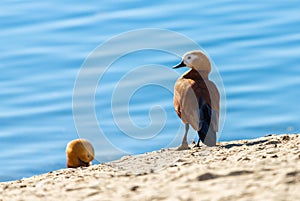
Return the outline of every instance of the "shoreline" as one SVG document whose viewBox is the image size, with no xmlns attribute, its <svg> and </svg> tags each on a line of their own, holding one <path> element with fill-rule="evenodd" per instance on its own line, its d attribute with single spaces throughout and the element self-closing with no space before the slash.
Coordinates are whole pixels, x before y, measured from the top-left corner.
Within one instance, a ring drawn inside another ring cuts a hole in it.
<svg viewBox="0 0 300 201">
<path fill-rule="evenodd" d="M 203 145 L 199 148 L 195 148 L 184 151 L 176 151 L 175 148 L 164 149 L 134 156 L 125 156 L 118 160 L 85 168 L 65 169 L 56 170 L 48 173 L 18 180 L 0 183 L 0 201 L 13 200 L 96 200 L 255 200 L 300 200 L 300 134 L 290 134 L 286 135 L 270 135 L 256 139 L 221 142 L 215 147 L 207 147 Z"/>
</svg>

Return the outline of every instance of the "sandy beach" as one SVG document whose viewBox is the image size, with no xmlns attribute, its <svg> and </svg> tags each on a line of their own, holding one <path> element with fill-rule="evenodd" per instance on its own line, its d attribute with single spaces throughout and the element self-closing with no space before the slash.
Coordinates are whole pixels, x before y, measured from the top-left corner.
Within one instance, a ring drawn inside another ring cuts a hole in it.
<svg viewBox="0 0 300 201">
<path fill-rule="evenodd" d="M 221 142 L 215 147 L 209 147 L 203 146 L 184 151 L 178 151 L 174 149 L 165 149 L 135 156 L 127 156 L 112 162 L 83 168 L 71 169 L 63 169 L 20 180 L 0 183 L 0 201 L 64 200 L 80 201 L 85 200 L 89 201 L 112 200 L 221 200 L 300 200 L 300 134 L 295 134 L 291 135 L 271 135 L 256 139 L 225 142 Z"/>
</svg>

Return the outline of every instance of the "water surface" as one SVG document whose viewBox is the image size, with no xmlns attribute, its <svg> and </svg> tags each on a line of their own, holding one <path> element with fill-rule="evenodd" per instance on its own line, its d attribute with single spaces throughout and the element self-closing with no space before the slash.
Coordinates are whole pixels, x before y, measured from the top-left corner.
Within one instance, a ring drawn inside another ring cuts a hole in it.
<svg viewBox="0 0 300 201">
<path fill-rule="evenodd" d="M 67 142 L 78 137 L 72 114 L 72 96 L 75 80 L 81 66 L 89 54 L 99 45 L 118 34 L 135 29 L 152 28 L 167 29 L 181 33 L 197 42 L 212 58 L 223 80 L 226 92 L 226 121 L 219 140 L 229 140 L 260 137 L 270 133 L 292 133 L 299 132 L 300 88 L 299 72 L 300 32 L 299 20 L 300 5 L 295 1 L 254 1 L 248 2 L 234 1 L 194 2 L 178 1 L 148 2 L 124 1 L 120 3 L 113 3 L 109 1 L 94 1 L 84 2 L 75 0 L 62 2 L 57 0 L 40 2 L 23 0 L 3 0 L 0 4 L 1 8 L 0 17 L 0 78 L 1 82 L 0 101 L 0 181 L 19 179 L 65 167 L 65 147 Z M 124 133 L 114 125 L 110 107 L 110 98 L 117 81 L 136 66 L 153 64 L 165 66 L 172 66 L 178 62 L 178 58 L 166 53 L 151 50 L 134 53 L 115 62 L 101 81 L 95 97 L 97 118 L 106 133 L 111 133 L 109 140 L 120 143 L 121 148 L 134 154 L 161 148 L 168 144 L 181 124 L 173 109 L 171 92 L 155 85 L 146 86 L 136 91 L 130 102 L 130 114 L 133 122 L 141 128 L 146 128 L 150 121 L 149 112 L 152 107 L 155 115 L 165 115 L 167 120 L 157 139 L 150 143 L 132 140 L 124 141 Z M 96 154 L 103 154 L 103 162 L 119 157 L 113 153 L 104 151 Z M 171 83 L 176 81 L 166 77 Z M 159 109 L 158 105 L 164 109 L 164 113 Z M 175 71 L 181 74 L 184 70 Z"/>
</svg>

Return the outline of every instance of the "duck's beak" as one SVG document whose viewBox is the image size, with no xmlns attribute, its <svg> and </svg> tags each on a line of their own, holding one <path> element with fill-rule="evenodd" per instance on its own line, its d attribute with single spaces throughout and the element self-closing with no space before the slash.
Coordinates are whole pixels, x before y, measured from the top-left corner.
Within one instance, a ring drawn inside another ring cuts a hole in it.
<svg viewBox="0 0 300 201">
<path fill-rule="evenodd" d="M 184 67 L 186 66 L 184 63 L 183 59 L 181 62 L 182 63 L 176 64 L 178 65 L 173 66 L 173 69 Z"/>
</svg>

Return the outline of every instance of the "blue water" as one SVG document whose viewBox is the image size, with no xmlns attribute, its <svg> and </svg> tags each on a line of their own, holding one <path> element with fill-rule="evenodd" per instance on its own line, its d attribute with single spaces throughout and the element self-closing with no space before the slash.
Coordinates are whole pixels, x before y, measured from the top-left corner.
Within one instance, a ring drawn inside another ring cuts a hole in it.
<svg viewBox="0 0 300 201">
<path fill-rule="evenodd" d="M 53 1 L 2 0 L 0 4 L 0 71 L 0 152 L 0 181 L 19 179 L 65 167 L 65 146 L 69 141 L 78 137 L 73 115 L 72 106 L 74 85 L 78 74 L 87 57 L 100 45 L 115 36 L 132 30 L 148 28 L 158 28 L 177 32 L 197 42 L 210 57 L 222 78 L 226 96 L 226 118 L 219 141 L 259 137 L 271 133 L 295 133 L 300 131 L 300 69 L 299 65 L 300 41 L 300 4 L 296 1 L 224 1 L 219 0 L 210 2 L 198 1 L 125 1 L 121 3 L 113 3 L 109 1 Z M 183 128 L 173 109 L 172 100 L 172 92 L 154 83 L 136 90 L 130 100 L 128 111 L 132 122 L 143 132 L 137 132 L 131 127 L 126 127 L 126 112 L 119 101 L 112 102 L 118 81 L 132 71 L 135 67 L 144 65 L 148 75 L 170 87 L 175 81 L 173 74 L 169 71 L 157 73 L 146 69 L 155 69 L 159 66 L 171 66 L 179 62 L 179 58 L 169 53 L 152 50 L 136 51 L 114 62 L 99 82 L 95 95 L 95 112 L 98 123 L 109 142 L 115 145 L 117 150 L 133 154 L 154 150 L 169 146 L 177 131 L 181 132 Z M 97 163 L 119 158 L 120 154 L 109 150 L 93 141 L 96 146 Z M 143 79 L 138 74 L 123 83 L 134 86 Z M 115 124 L 111 107 L 113 103 L 116 115 L 121 124 L 121 128 Z M 131 46 L 132 41 L 123 41 L 119 47 Z M 182 69 L 174 72 L 178 75 L 186 70 Z M 126 84 L 119 91 L 126 93 Z M 105 52 L 109 58 L 114 52 Z M 182 47 L 174 41 L 174 45 L 180 49 Z M 175 140 L 174 147 L 181 142 Z M 194 137 L 191 130 L 190 140 Z M 154 131 L 159 134 L 151 136 Z M 149 127 L 152 121 L 154 127 Z"/>
</svg>

